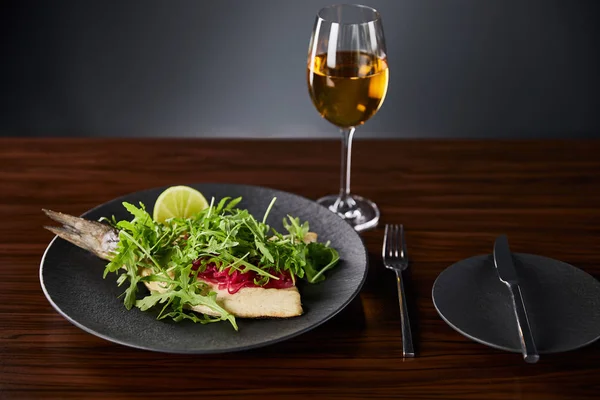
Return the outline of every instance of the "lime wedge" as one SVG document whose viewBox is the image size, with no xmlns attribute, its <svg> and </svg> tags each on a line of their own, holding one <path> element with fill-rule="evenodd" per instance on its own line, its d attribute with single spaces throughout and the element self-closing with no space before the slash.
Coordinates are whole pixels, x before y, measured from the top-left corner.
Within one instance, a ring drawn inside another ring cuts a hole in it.
<svg viewBox="0 0 600 400">
<path fill-rule="evenodd" d="M 209 205 L 202 193 L 188 186 L 172 186 L 161 193 L 155 203 L 153 213 L 153 218 L 156 222 L 163 223 L 170 218 L 188 218 L 209 207 Z"/>
</svg>

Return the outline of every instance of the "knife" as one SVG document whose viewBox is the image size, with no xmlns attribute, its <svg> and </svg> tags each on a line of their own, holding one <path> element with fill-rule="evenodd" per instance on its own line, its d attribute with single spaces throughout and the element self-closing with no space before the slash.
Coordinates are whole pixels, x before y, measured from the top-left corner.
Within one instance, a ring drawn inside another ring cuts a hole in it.
<svg viewBox="0 0 600 400">
<path fill-rule="evenodd" d="M 493 256 L 499 279 L 506 284 L 510 291 L 517 323 L 522 352 L 525 362 L 530 363 L 535 363 L 540 359 L 536 349 L 523 300 L 516 271 L 506 235 L 501 235 L 496 240 L 494 245 Z"/>
</svg>

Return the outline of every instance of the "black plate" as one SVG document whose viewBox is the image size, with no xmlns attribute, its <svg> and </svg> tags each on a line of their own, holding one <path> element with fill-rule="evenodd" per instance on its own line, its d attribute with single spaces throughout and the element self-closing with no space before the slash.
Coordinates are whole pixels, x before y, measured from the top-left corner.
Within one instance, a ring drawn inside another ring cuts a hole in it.
<svg viewBox="0 0 600 400">
<path fill-rule="evenodd" d="M 127 312 L 119 295 L 125 290 L 116 286 L 116 274 L 109 274 L 106 279 L 101 278 L 107 262 L 59 238 L 53 239 L 42 258 L 40 270 L 40 281 L 45 294 L 52 306 L 68 320 L 83 330 L 110 341 L 124 345 L 154 351 L 176 353 L 217 353 L 251 349 L 275 343 L 304 333 L 327 321 L 343 309 L 359 292 L 365 280 L 368 267 L 367 253 L 361 238 L 351 226 L 325 208 L 310 200 L 294 194 L 262 187 L 213 183 L 188 185 L 201 191 L 209 201 L 214 196 L 217 201 L 225 196 L 244 197 L 239 207 L 247 209 L 260 220 L 274 195 L 278 198 L 266 222 L 279 231 L 283 231 L 282 220 L 287 213 L 309 222 L 311 230 L 319 234 L 319 241 L 329 241 L 340 252 L 340 262 L 333 270 L 328 271 L 326 280 L 317 284 L 298 284 L 305 313 L 301 316 L 287 319 L 269 319 L 255 320 L 238 318 L 239 332 L 235 331 L 227 321 L 203 325 L 185 321 L 179 323 L 156 320 L 156 313 L 134 309 Z M 142 200 L 150 213 L 157 197 L 166 187 L 130 194 L 103 204 L 85 213 L 84 217 L 91 219 L 114 215 L 119 219 L 132 219 L 120 203 L 126 201 L 136 204 Z M 141 293 L 148 290 L 140 284 Z"/>
<path fill-rule="evenodd" d="M 592 343 L 600 337 L 600 282 L 585 272 L 569 264 L 557 260 L 530 254 L 513 253 L 522 292 L 535 343 L 540 354 L 569 351 Z M 509 290 L 498 278 L 492 254 L 477 256 L 460 261 L 444 270 L 435 281 L 432 293 L 435 306 L 440 316 L 453 328 L 470 339 L 498 349 L 514 352 L 521 352 L 516 321 Z"/>
</svg>

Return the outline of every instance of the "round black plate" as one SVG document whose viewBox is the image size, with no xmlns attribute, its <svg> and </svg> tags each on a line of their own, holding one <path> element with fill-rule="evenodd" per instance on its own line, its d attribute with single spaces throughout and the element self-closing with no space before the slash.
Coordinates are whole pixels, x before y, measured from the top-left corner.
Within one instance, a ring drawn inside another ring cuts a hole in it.
<svg viewBox="0 0 600 400">
<path fill-rule="evenodd" d="M 83 330 L 110 341 L 124 345 L 154 351 L 176 353 L 216 353 L 243 350 L 269 345 L 304 333 L 330 319 L 344 308 L 359 292 L 366 277 L 368 266 L 367 253 L 361 238 L 350 225 L 325 208 L 308 199 L 289 193 L 262 187 L 228 184 L 189 184 L 201 191 L 209 201 L 214 196 L 216 201 L 224 197 L 244 197 L 239 207 L 247 209 L 260 220 L 274 195 L 278 198 L 266 222 L 279 231 L 283 231 L 282 220 L 287 213 L 309 222 L 311 231 L 318 232 L 319 241 L 328 241 L 340 252 L 340 263 L 327 274 L 327 280 L 317 284 L 298 284 L 305 314 L 298 317 L 286 319 L 237 319 L 239 331 L 235 331 L 227 321 L 203 325 L 185 321 L 179 323 L 157 320 L 154 312 L 143 312 L 138 309 L 126 310 L 119 296 L 125 289 L 116 285 L 116 274 L 109 274 L 105 279 L 101 278 L 107 262 L 59 238 L 53 239 L 42 258 L 40 270 L 40 281 L 45 294 L 52 306 L 68 320 Z M 130 194 L 103 204 L 85 213 L 84 217 L 95 220 L 101 217 L 114 215 L 118 219 L 132 219 L 122 205 L 123 200 L 133 203 L 143 202 L 150 213 L 157 197 L 166 187 Z M 148 291 L 140 284 L 140 292 Z"/>
<path fill-rule="evenodd" d="M 600 337 L 600 282 L 585 272 L 567 263 L 537 255 L 513 253 L 516 268 L 535 343 L 539 353 L 554 353 L 568 351 L 590 344 Z M 447 268 L 435 281 L 432 293 L 435 306 L 440 316 L 453 328 L 470 339 L 498 349 L 514 352 L 521 352 L 516 321 L 509 290 L 499 279 L 494 264 L 492 254 L 477 256 L 463 260 Z"/>
</svg>

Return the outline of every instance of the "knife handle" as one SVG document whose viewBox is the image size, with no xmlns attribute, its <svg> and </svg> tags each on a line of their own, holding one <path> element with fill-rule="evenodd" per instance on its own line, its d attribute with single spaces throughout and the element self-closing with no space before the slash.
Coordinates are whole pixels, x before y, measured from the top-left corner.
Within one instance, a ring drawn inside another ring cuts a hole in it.
<svg viewBox="0 0 600 400">
<path fill-rule="evenodd" d="M 519 285 L 510 284 L 509 286 L 512 296 L 515 313 L 519 330 L 519 336 L 524 360 L 528 363 L 535 363 L 539 360 L 539 356 L 533 338 L 530 326 L 526 312 Z"/>
<path fill-rule="evenodd" d="M 402 276 L 402 271 L 396 271 L 397 279 L 398 296 L 399 300 L 401 321 L 402 336 L 403 356 L 406 358 L 410 358 L 415 357 L 415 353 L 413 344 L 411 328 L 410 321 L 408 314 L 408 310 Z"/>
</svg>

